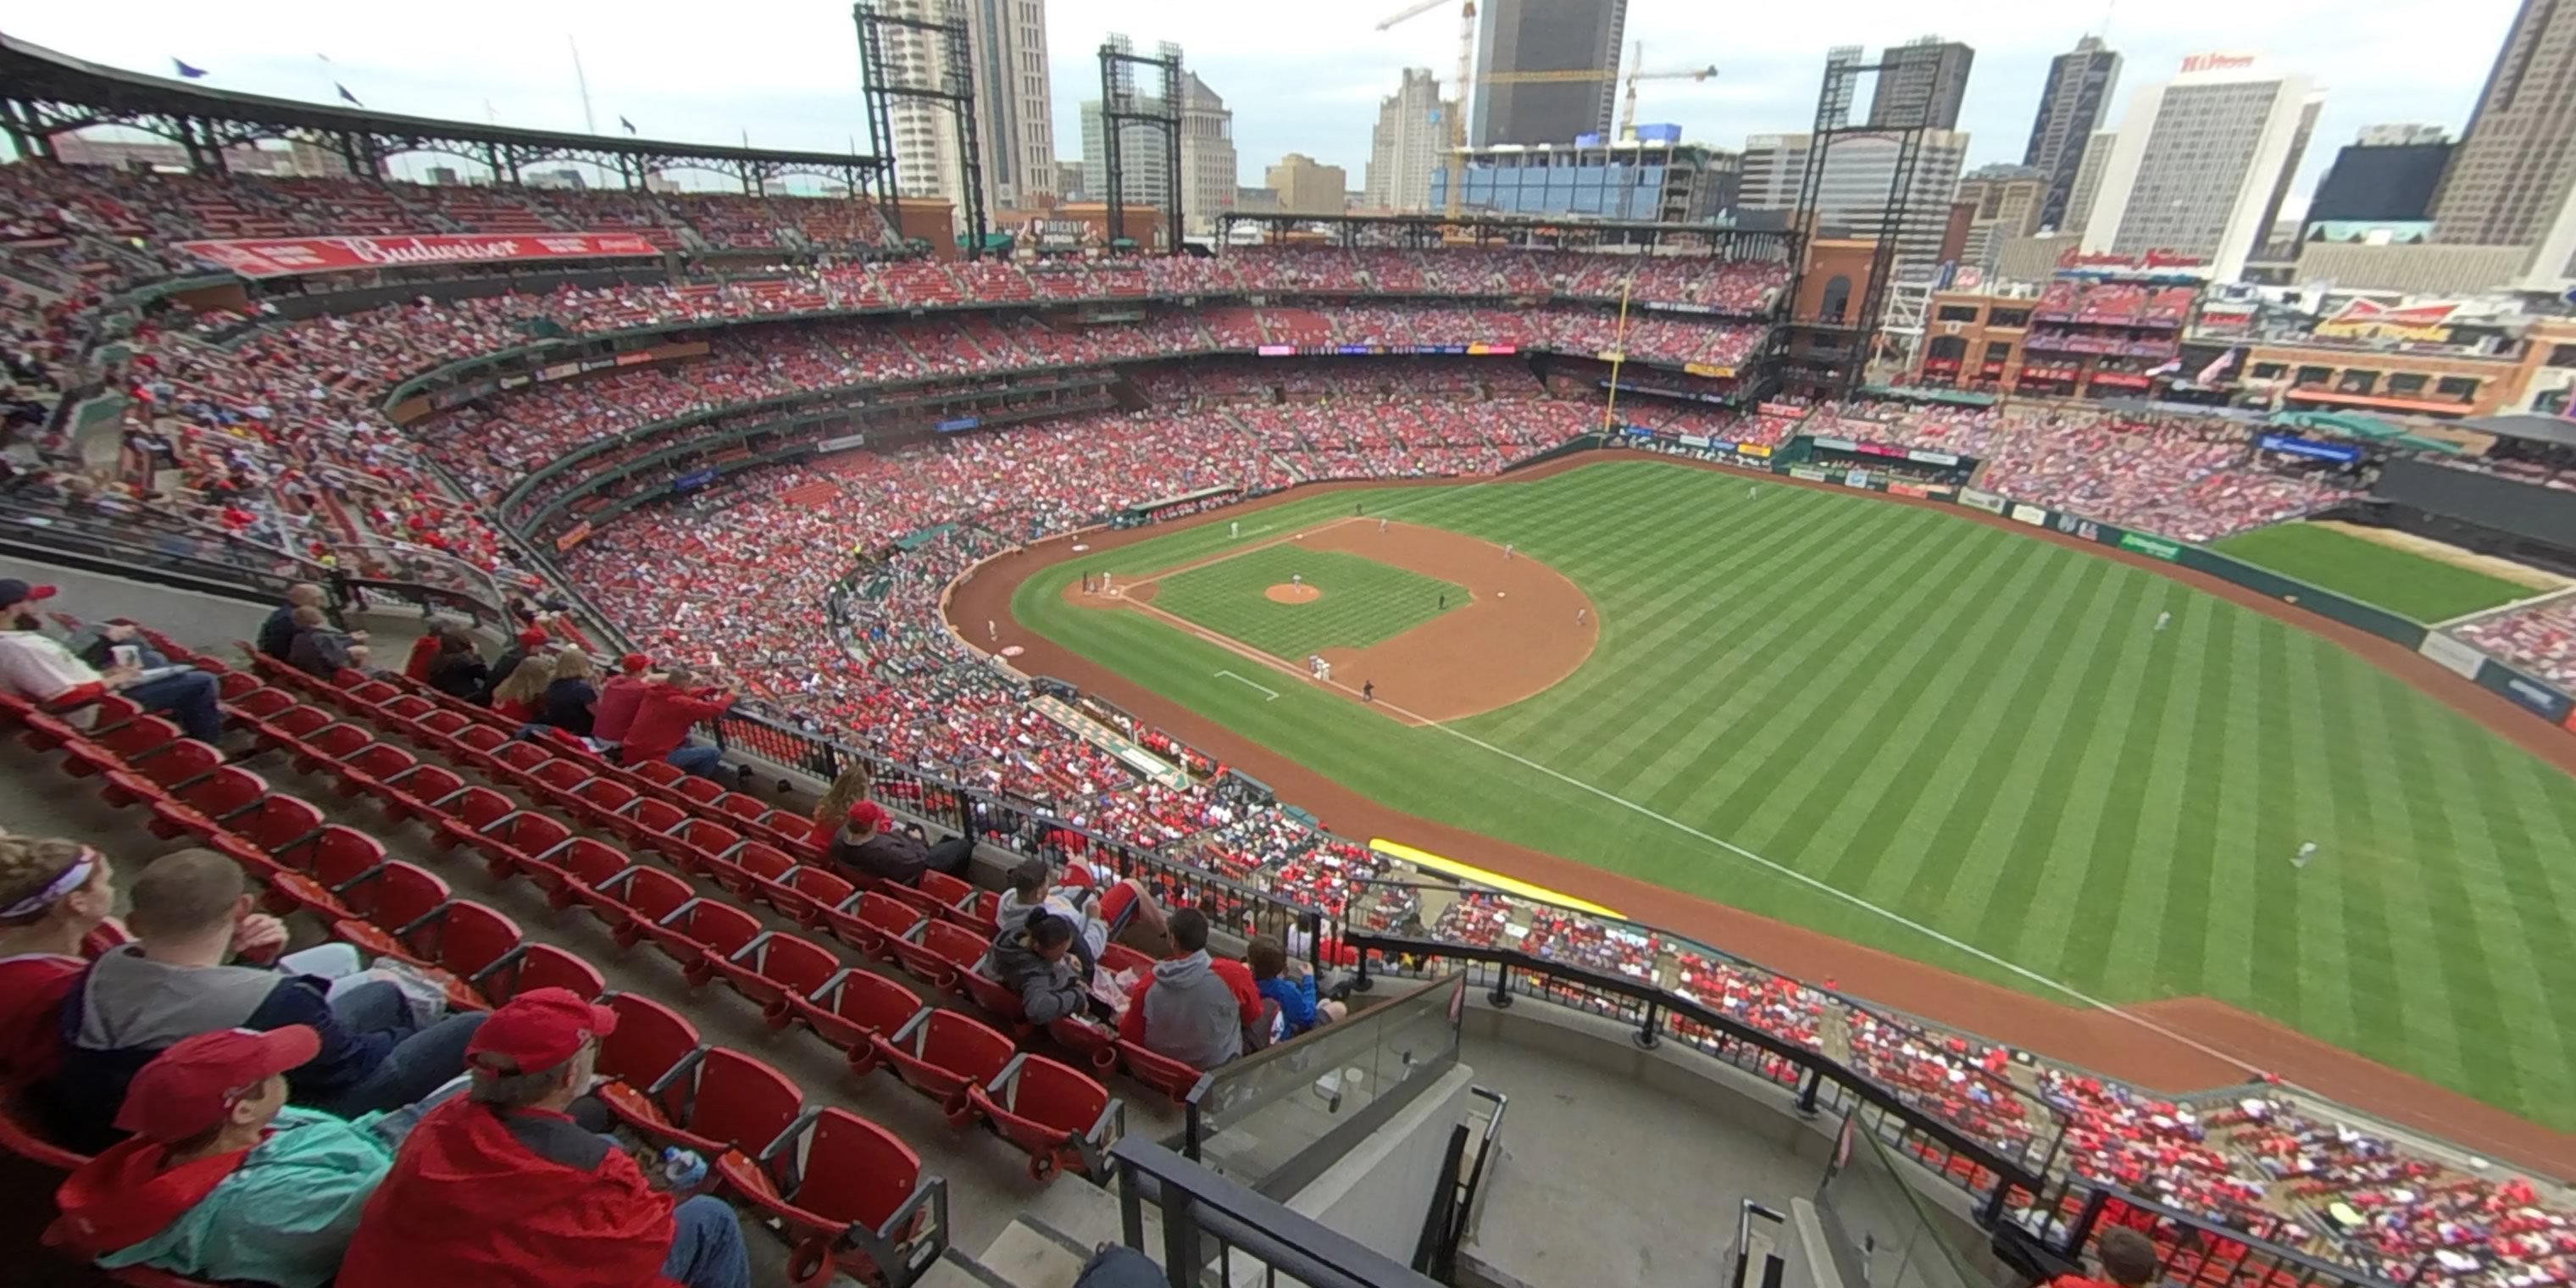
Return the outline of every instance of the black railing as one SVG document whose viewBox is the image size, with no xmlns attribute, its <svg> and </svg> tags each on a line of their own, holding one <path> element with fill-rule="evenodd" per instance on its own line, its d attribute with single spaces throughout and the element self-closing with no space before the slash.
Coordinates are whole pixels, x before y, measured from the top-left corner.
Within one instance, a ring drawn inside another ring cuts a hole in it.
<svg viewBox="0 0 2576 1288">
<path fill-rule="evenodd" d="M 2163 1203 L 2108 1186 L 2088 1186 L 2015 1212 L 2009 1218 L 2055 1255 L 2069 1261 L 2097 1253 L 2100 1236 L 2113 1227 L 2127 1227 L 2147 1234 L 2159 1253 L 2160 1283 L 2206 1288 L 2252 1285 L 2270 1288 L 2389 1288 L 2395 1283 L 2423 1286 L 2479 1278 L 2484 1272 L 2455 1275 L 2434 1255 L 2395 1267 L 2387 1277 L 2335 1263 L 2276 1241 L 2271 1235 L 2331 1241 L 2331 1236 L 2315 1236 L 2283 1219 L 2261 1233 L 2223 1226 Z M 2467 1244 L 2455 1251 L 2475 1262 L 2483 1244 Z"/>
<path fill-rule="evenodd" d="M 1439 1288 L 1438 1282 L 1246 1187 L 1137 1136 L 1126 1136 L 1110 1151 L 1119 1179 L 1122 1232 L 1127 1247 L 1158 1253 L 1170 1288 L 1197 1288 L 1209 1282 L 1231 1285 L 1259 1284 L 1266 1288 L 1285 1283 L 1316 1288 Z M 1147 1246 L 1142 1210 L 1149 1201 L 1161 1210 L 1160 1247 Z"/>
</svg>

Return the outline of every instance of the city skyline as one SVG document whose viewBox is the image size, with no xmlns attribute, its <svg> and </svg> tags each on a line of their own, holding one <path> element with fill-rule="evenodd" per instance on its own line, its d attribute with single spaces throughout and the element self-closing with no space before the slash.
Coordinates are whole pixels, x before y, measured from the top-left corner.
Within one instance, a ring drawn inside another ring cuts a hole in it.
<svg viewBox="0 0 2576 1288">
<path fill-rule="evenodd" d="M 530 30 L 522 12 L 466 0 L 426 24 L 355 7 L 291 0 L 259 6 L 263 21 L 157 0 L 108 8 L 62 7 L 11 19 L 10 33 L 68 55 L 162 76 L 175 56 L 211 71 L 210 87 L 326 102 L 343 82 L 379 110 L 580 130 L 584 115 L 562 33 L 580 38 L 595 119 L 611 132 L 622 115 L 652 138 L 837 150 L 864 140 L 855 45 L 846 7 L 826 3 L 693 34 L 684 53 L 621 6 L 575 0 L 551 8 L 544 31 Z M 1189 65 L 1235 109 L 1240 184 L 1289 151 L 1363 172 L 1378 108 L 1408 65 L 1446 71 L 1456 62 L 1456 21 L 1442 9 L 1379 33 L 1373 25 L 1398 6 L 1370 0 L 1315 0 L 1276 23 L 1252 24 L 1196 6 L 1049 0 L 1047 22 L 1057 149 L 1078 138 L 1078 102 L 1097 95 L 1096 48 L 1110 31 L 1183 45 Z M 1828 18 L 1743 13 L 1713 34 L 1685 0 L 1629 0 L 1627 37 L 1644 43 L 1648 67 L 1716 62 L 1722 74 L 1708 83 L 1655 82 L 1641 88 L 1639 120 L 1677 122 L 1691 141 L 1738 150 L 1748 135 L 1807 130 L 1828 46 L 1857 43 L 1875 51 L 1936 31 L 1978 51 L 1959 128 L 1976 140 L 1968 165 L 2018 160 L 2052 58 L 2102 23 L 2031 4 L 1933 14 L 1882 0 L 1856 0 Z M 2301 206 L 2336 147 L 2380 121 L 2426 121 L 2461 130 L 2517 7 L 2513 0 L 2467 0 L 2439 8 L 2414 0 L 2361 9 L 2311 0 L 2252 6 L 2176 0 L 2153 21 L 2113 19 L 2106 38 L 2140 81 L 2169 75 L 2187 55 L 2217 49 L 2261 53 L 2334 92 L 2291 190 Z M 526 39 L 496 43 L 480 16 L 506 21 Z"/>
</svg>

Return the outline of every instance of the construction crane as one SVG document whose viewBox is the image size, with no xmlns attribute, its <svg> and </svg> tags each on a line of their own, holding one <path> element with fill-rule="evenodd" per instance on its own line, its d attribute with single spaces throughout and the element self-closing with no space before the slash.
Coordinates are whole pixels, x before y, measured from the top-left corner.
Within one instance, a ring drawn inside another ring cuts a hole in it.
<svg viewBox="0 0 2576 1288">
<path fill-rule="evenodd" d="M 1449 132 L 1445 212 L 1454 217 L 1461 209 L 1467 130 L 1468 101 L 1472 86 L 1600 81 L 1613 74 L 1601 69 L 1496 73 L 1478 78 L 1474 69 L 1474 50 L 1478 10 L 1475 0 L 1460 0 L 1460 22 L 1457 67 L 1453 84 L 1455 97 L 1449 108 Z M 1375 24 L 1381 32 L 1448 4 L 1452 0 L 1419 0 Z"/>
<path fill-rule="evenodd" d="M 1637 102 L 1637 87 L 1640 81 L 1689 80 L 1702 83 L 1718 75 L 1718 68 L 1712 64 L 1701 68 L 1659 72 L 1642 71 L 1644 61 L 1642 41 L 1635 43 L 1629 71 L 1626 77 L 1622 114 L 1616 139 L 1625 140 L 1633 137 Z"/>
</svg>

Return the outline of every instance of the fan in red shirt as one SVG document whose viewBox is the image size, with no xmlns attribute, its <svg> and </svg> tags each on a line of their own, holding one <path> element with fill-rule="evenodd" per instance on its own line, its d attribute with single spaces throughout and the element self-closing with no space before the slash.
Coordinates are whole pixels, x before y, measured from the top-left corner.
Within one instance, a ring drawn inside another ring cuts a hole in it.
<svg viewBox="0 0 2576 1288">
<path fill-rule="evenodd" d="M 731 708 L 736 698 L 732 692 L 715 688 L 689 688 L 694 676 L 684 667 L 673 667 L 659 680 L 646 684 L 632 722 L 624 736 L 624 763 L 630 765 L 662 760 L 697 776 L 713 779 L 722 761 L 720 748 L 688 743 L 688 730 L 700 721 L 715 718 Z"/>
<path fill-rule="evenodd" d="M 619 674 L 601 685 L 599 697 L 593 709 L 594 718 L 592 737 L 601 743 L 622 743 L 630 730 L 644 694 L 653 678 L 645 674 L 650 666 L 650 659 L 641 653 L 628 653 L 619 660 Z"/>
<path fill-rule="evenodd" d="M 124 940 L 123 930 L 108 918 L 115 898 L 111 864 L 97 850 L 68 840 L 0 836 L 0 1082 L 29 1085 L 49 1077 L 60 1061 L 59 1013 L 88 959 Z"/>
<path fill-rule="evenodd" d="M 616 1013 L 560 988 L 540 988 L 513 997 L 478 1029 L 466 1054 L 472 1080 L 467 1094 L 449 1099 L 421 1118 L 366 1207 L 335 1284 L 342 1288 L 720 1288 L 747 1288 L 749 1269 L 738 1221 L 723 1201 L 703 1195 L 678 1203 L 649 1187 L 636 1161 L 611 1138 L 582 1130 L 565 1111 L 592 1082 L 600 1043 L 615 1027 Z"/>
<path fill-rule="evenodd" d="M 2160 1259 L 2153 1241 L 2148 1235 L 2128 1226 L 2113 1226 L 2100 1232 L 2095 1242 L 2096 1253 L 2107 1281 L 2073 1274 L 2061 1275 L 2051 1281 L 2050 1288 L 2141 1288 L 2157 1279 Z"/>
</svg>

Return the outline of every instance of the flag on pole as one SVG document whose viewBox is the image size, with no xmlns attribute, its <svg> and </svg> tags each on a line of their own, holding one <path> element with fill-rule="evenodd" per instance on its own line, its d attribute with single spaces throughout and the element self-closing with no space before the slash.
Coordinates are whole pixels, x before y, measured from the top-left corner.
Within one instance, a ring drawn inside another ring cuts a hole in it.
<svg viewBox="0 0 2576 1288">
<path fill-rule="evenodd" d="M 2182 359 L 2178 356 L 2143 373 L 2149 377 L 2171 375 L 2179 372 L 2182 366 Z"/>
<path fill-rule="evenodd" d="M 335 82 L 334 84 L 339 98 L 355 106 L 364 107 L 363 103 L 350 91 L 342 84 Z"/>
<path fill-rule="evenodd" d="M 2195 379 L 2195 383 L 2205 386 L 2213 384 L 2231 370 L 2243 352 L 2237 349 L 2230 349 L 2203 369 Z"/>
<path fill-rule="evenodd" d="M 626 132 L 632 135 L 637 134 L 637 127 L 627 118 L 622 115 L 618 118 L 620 124 Z"/>
<path fill-rule="evenodd" d="M 205 69 L 199 68 L 173 57 L 172 61 L 177 75 L 186 79 L 198 79 L 206 77 L 209 73 Z"/>
</svg>

